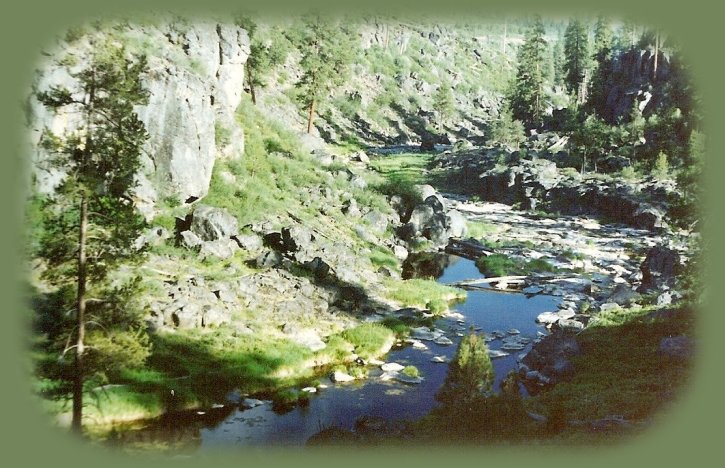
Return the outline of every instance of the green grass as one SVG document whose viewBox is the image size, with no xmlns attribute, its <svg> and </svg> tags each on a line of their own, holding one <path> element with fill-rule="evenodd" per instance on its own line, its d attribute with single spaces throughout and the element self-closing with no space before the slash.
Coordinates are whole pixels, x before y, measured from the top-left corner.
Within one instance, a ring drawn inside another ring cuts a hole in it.
<svg viewBox="0 0 725 468">
<path fill-rule="evenodd" d="M 432 280 L 420 279 L 399 280 L 390 278 L 385 278 L 384 283 L 387 298 L 397 302 L 406 307 L 417 307 L 424 308 L 431 304 L 438 310 L 442 309 L 442 304 L 447 305 L 443 311 L 447 310 L 449 302 L 465 299 L 466 295 L 465 291 L 440 284 Z"/>
<path fill-rule="evenodd" d="M 498 228 L 493 224 L 482 221 L 471 221 L 467 221 L 467 226 L 468 236 L 478 240 L 483 240 L 486 236 L 497 232 Z"/>
<path fill-rule="evenodd" d="M 575 252 L 571 249 L 570 248 L 561 252 L 561 255 L 566 258 L 570 260 L 582 260 L 586 258 L 587 257 L 583 254 L 579 252 Z"/>
<path fill-rule="evenodd" d="M 238 120 L 245 132 L 245 145 L 244 154 L 238 160 L 216 160 L 208 194 L 204 199 L 204 203 L 228 209 L 243 224 L 260 220 L 272 212 L 284 212 L 295 207 L 302 209 L 300 193 L 301 188 L 322 184 L 324 172 L 313 157 L 301 150 L 297 137 L 281 125 L 268 119 L 245 97 L 238 110 Z M 229 171 L 237 177 L 236 183 L 229 183 L 220 177 L 220 171 Z"/>
<path fill-rule="evenodd" d="M 341 337 L 353 345 L 356 354 L 365 359 L 377 357 L 386 352 L 389 347 L 393 342 L 393 332 L 388 328 L 383 325 L 375 323 L 365 323 L 356 327 L 346 330 L 341 333 Z"/>
<path fill-rule="evenodd" d="M 476 261 L 476 265 L 481 273 L 488 277 L 499 277 L 517 274 L 521 274 L 520 264 L 508 256 L 501 254 L 493 254 L 489 256 L 482 256 Z"/>
<path fill-rule="evenodd" d="M 410 366 L 405 366 L 401 372 L 403 374 L 409 377 L 411 377 L 416 378 L 421 376 L 419 369 L 415 366 L 409 365 Z"/>
<path fill-rule="evenodd" d="M 528 261 L 515 259 L 503 254 L 493 254 L 488 256 L 482 256 L 476 261 L 476 265 L 481 273 L 488 277 L 498 277 L 514 275 L 525 275 L 532 272 L 557 272 L 557 268 L 544 259 L 535 259 Z"/>
<path fill-rule="evenodd" d="M 588 328 L 576 337 L 582 349 L 582 354 L 572 359 L 576 372 L 571 381 L 559 383 L 551 390 L 533 398 L 527 404 L 531 409 L 547 414 L 552 406 L 560 406 L 567 419 L 591 420 L 611 415 L 621 415 L 630 420 L 649 419 L 676 396 L 687 380 L 691 362 L 664 356 L 657 351 L 662 338 L 684 334 L 692 336 L 694 317 L 691 311 L 683 310 L 676 318 L 655 320 L 647 319 L 641 314 L 635 313 L 624 323 Z"/>
<path fill-rule="evenodd" d="M 385 266 L 391 268 L 395 270 L 400 270 L 400 265 L 398 259 L 390 252 L 381 248 L 375 248 L 370 255 L 370 259 L 373 265 L 377 267 Z"/>
<path fill-rule="evenodd" d="M 392 181 L 401 181 L 416 184 L 423 184 L 428 183 L 428 179 L 424 173 L 435 155 L 427 153 L 415 153 L 413 154 L 405 154 L 374 156 L 371 160 L 370 167 Z"/>
</svg>

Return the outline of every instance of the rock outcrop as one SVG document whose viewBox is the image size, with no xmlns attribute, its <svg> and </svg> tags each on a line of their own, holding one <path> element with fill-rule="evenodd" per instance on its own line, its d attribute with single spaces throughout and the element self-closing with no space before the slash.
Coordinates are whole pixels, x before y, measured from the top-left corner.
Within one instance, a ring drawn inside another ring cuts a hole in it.
<svg viewBox="0 0 725 468">
<path fill-rule="evenodd" d="M 665 286 L 671 286 L 675 280 L 681 266 L 679 254 L 675 251 L 661 246 L 655 246 L 648 251 L 647 255 L 640 268 L 642 273 L 642 282 L 638 290 L 640 292 L 647 292 L 653 290 L 661 289 Z"/>
<path fill-rule="evenodd" d="M 232 117 L 241 100 L 244 77 L 244 65 L 249 54 L 249 39 L 246 31 L 234 25 L 209 22 L 182 23 L 178 21 L 167 21 L 154 25 L 119 25 L 114 32 L 132 56 L 147 55 L 148 68 L 142 78 L 144 87 L 149 93 L 148 104 L 136 108 L 137 115 L 145 124 L 149 137 L 142 160 L 143 169 L 135 195 L 137 205 L 148 219 L 153 216 L 155 203 L 160 199 L 171 197 L 183 202 L 200 198 L 207 193 L 216 156 L 240 155 L 243 150 L 243 133 Z M 92 44 L 89 40 L 92 34 L 98 40 L 102 33 L 92 33 L 74 41 L 60 43 L 50 55 L 34 83 L 34 91 L 45 91 L 57 85 L 78 94 L 78 84 L 73 75 L 82 69 Z M 78 117 L 65 113 L 52 113 L 31 96 L 29 101 L 32 112 L 31 135 L 36 161 L 42 161 L 47 157 L 39 142 L 45 128 L 59 134 L 79 127 Z M 38 169 L 36 175 L 38 191 L 47 193 L 52 191 L 63 178 L 63 169 Z"/>
<path fill-rule="evenodd" d="M 678 196 L 672 184 L 650 180 L 639 182 L 630 182 L 619 180 L 606 181 L 596 177 L 586 178 L 570 171 L 559 170 L 555 161 L 545 158 L 521 159 L 517 153 L 505 153 L 510 161 L 504 169 L 495 166 L 501 155 L 500 150 L 490 150 L 483 155 L 471 153 L 449 156 L 440 156 L 436 161 L 439 166 L 455 172 L 454 180 L 463 190 L 484 200 L 504 203 L 510 205 L 519 204 L 524 210 L 543 210 L 568 215 L 593 215 L 603 217 L 610 221 L 629 225 L 639 229 L 654 231 L 667 227 L 665 216 L 667 199 Z"/>
</svg>

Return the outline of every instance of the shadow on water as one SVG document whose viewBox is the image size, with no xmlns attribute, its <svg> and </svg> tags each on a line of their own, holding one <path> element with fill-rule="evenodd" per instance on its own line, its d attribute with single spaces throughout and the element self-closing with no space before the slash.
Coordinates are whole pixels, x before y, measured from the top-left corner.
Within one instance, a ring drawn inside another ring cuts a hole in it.
<svg viewBox="0 0 725 468">
<path fill-rule="evenodd" d="M 440 405 L 435 396 L 446 378 L 448 367 L 445 363 L 434 362 L 433 357 L 448 363 L 453 359 L 458 343 L 465 332 L 472 327 L 479 332 L 506 331 L 516 328 L 520 334 L 533 339 L 543 328 L 535 323 L 536 315 L 555 306 L 556 298 L 545 296 L 529 298 L 520 294 L 503 294 L 485 291 L 472 291 L 465 302 L 456 305 L 463 318 L 441 318 L 433 325 L 451 339 L 449 344 L 424 340 L 424 350 L 404 343 L 393 348 L 384 360 L 407 366 L 415 366 L 424 378 L 417 386 L 383 378 L 383 372 L 378 366 L 368 366 L 368 376 L 365 380 L 336 385 L 323 377 L 319 381 L 322 385 L 303 405 L 293 406 L 280 413 L 270 401 L 248 409 L 242 409 L 237 405 L 227 406 L 221 418 L 203 415 L 196 418 L 190 413 L 191 421 L 184 419 L 163 420 L 150 429 L 157 438 L 170 440 L 179 445 L 183 439 L 190 445 L 202 449 L 217 447 L 275 445 L 303 445 L 312 436 L 325 428 L 336 427 L 351 431 L 361 417 L 378 418 L 388 421 L 418 420 Z M 262 353 L 248 353 L 238 359 L 220 358 L 211 349 L 197 348 L 172 340 L 164 343 L 168 357 L 163 366 L 179 366 L 179 374 L 194 371 L 193 367 L 215 358 L 225 373 L 239 367 L 237 378 L 253 378 L 255 366 L 279 366 L 278 362 Z M 449 283 L 481 276 L 472 260 L 443 254 L 414 255 L 406 265 L 407 276 L 438 277 L 438 282 Z M 516 366 L 517 352 L 493 360 L 495 375 L 494 390 L 498 391 L 507 373 Z M 204 373 L 208 378 L 205 385 L 231 386 L 231 381 L 214 382 L 219 376 L 214 368 Z M 501 349 L 502 339 L 488 343 L 489 349 Z M 154 436 L 144 435 L 141 440 L 153 440 Z"/>
</svg>

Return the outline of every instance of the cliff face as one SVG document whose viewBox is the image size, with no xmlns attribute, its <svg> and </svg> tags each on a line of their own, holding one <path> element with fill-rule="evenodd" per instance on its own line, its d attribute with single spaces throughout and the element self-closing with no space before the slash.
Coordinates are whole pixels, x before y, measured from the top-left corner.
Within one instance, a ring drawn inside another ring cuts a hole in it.
<svg viewBox="0 0 725 468">
<path fill-rule="evenodd" d="M 658 54 L 656 73 L 655 72 L 655 57 L 653 52 L 649 50 L 631 50 L 613 59 L 613 72 L 609 83 L 604 113 L 604 118 L 611 123 L 615 123 L 621 119 L 628 120 L 635 104 L 644 115 L 650 115 L 661 105 L 665 104 L 669 98 L 665 85 L 671 78 L 673 67 L 669 56 L 661 52 Z"/>
<path fill-rule="evenodd" d="M 149 94 L 148 105 L 137 107 L 136 112 L 145 125 L 150 136 L 142 162 L 143 169 L 136 192 L 136 203 L 146 216 L 152 217 L 154 204 L 161 198 L 172 197 L 183 202 L 191 197 L 201 198 L 207 193 L 215 158 L 239 155 L 243 152 L 243 133 L 234 120 L 234 113 L 241 100 L 244 77 L 244 65 L 249 54 L 249 40 L 246 31 L 230 24 L 206 23 L 181 24 L 173 22 L 163 22 L 153 26 L 120 26 L 114 33 L 127 47 L 131 54 L 147 54 L 148 70 L 142 79 Z M 82 68 L 90 45 L 86 36 L 82 40 L 61 42 L 43 64 L 34 86 L 34 91 L 43 91 L 57 85 L 76 91 L 79 85 L 71 75 Z M 52 112 L 30 97 L 32 140 L 36 162 L 47 158 L 38 142 L 45 127 L 59 134 L 78 127 L 77 116 Z M 37 188 L 40 192 L 50 192 L 62 179 L 62 169 L 38 168 L 35 173 Z"/>
</svg>

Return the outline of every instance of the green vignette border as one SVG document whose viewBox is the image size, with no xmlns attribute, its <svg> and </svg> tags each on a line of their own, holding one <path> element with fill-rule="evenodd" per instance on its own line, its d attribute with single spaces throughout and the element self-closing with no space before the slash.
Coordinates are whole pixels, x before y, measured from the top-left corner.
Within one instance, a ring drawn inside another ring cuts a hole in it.
<svg viewBox="0 0 725 468">
<path fill-rule="evenodd" d="M 18 247 L 22 239 L 23 180 L 26 176 L 22 100 L 28 88 L 37 58 L 54 36 L 71 26 L 99 18 L 126 16 L 133 18 L 147 11 L 177 11 L 186 16 L 232 13 L 242 8 L 277 15 L 291 15 L 311 7 L 342 13 L 359 13 L 357 4 L 316 0 L 305 4 L 274 2 L 221 0 L 210 2 L 203 9 L 197 2 L 160 0 L 151 3 L 133 0 L 109 7 L 89 0 L 69 0 L 60 4 L 31 0 L 6 8 L 0 33 L 6 65 L 2 77 L 3 124 L 0 129 L 5 150 L 0 173 L 6 211 L 12 221 L 2 231 L 3 278 L 1 291 L 10 321 L 2 330 L 2 360 L 6 383 L 3 389 L 4 417 L 1 425 L 7 462 L 33 466 L 54 464 L 64 466 L 122 466 L 151 463 L 149 457 L 118 454 L 81 443 L 49 426 L 47 419 L 28 396 L 27 315 L 20 304 L 18 274 L 22 272 L 22 255 Z M 286 466 L 338 464 L 357 465 L 376 463 L 415 463 L 420 465 L 458 463 L 480 464 L 502 462 L 535 463 L 539 466 L 612 465 L 630 466 L 642 463 L 675 466 L 717 454 L 718 416 L 723 414 L 718 392 L 723 377 L 717 377 L 717 330 L 722 328 L 722 317 L 712 303 L 699 313 L 698 333 L 699 353 L 692 384 L 667 414 L 662 414 L 654 427 L 631 441 L 609 447 L 548 447 L 463 448 L 370 449 L 279 450 L 270 448 L 199 455 L 189 459 L 162 458 L 152 461 L 155 466 L 181 463 L 231 465 L 258 463 Z M 702 99 L 700 105 L 704 118 L 708 147 L 707 171 L 704 181 L 707 187 L 704 209 L 708 267 L 703 272 L 711 292 L 721 274 L 716 270 L 722 255 L 722 248 L 715 245 L 723 226 L 718 216 L 717 201 L 723 193 L 718 180 L 723 165 L 712 157 L 722 146 L 722 118 L 715 111 L 723 102 L 715 81 L 722 67 L 718 62 L 718 41 L 707 32 L 717 32 L 721 11 L 702 0 L 683 2 L 633 2 L 614 0 L 603 5 L 590 1 L 553 0 L 544 7 L 534 0 L 474 2 L 450 0 L 443 5 L 429 0 L 423 8 L 420 2 L 368 2 L 365 8 L 376 13 L 404 15 L 408 12 L 446 17 L 469 14 L 485 18 L 487 12 L 514 14 L 540 13 L 553 16 L 606 14 L 616 17 L 629 17 L 638 22 L 659 27 L 683 45 L 683 55 L 690 63 L 693 81 Z"/>
</svg>

